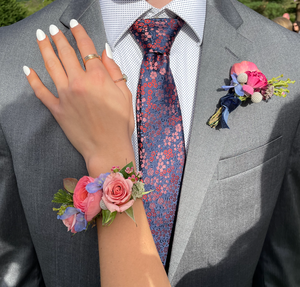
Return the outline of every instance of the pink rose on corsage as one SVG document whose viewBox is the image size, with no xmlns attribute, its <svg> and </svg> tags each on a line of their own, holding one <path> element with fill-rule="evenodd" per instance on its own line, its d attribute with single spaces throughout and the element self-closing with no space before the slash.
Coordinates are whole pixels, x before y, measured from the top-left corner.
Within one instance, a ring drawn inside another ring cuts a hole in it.
<svg viewBox="0 0 300 287">
<path fill-rule="evenodd" d="M 89 193 L 86 189 L 86 186 L 90 183 L 94 182 L 94 178 L 87 176 L 83 176 L 78 182 L 75 188 L 73 196 L 74 207 L 80 209 L 84 214 L 85 212 L 85 218 L 87 221 L 91 221 L 101 210 L 100 206 L 100 202 L 102 198 L 102 190 L 98 190 L 98 191 L 93 193 Z"/>
<path fill-rule="evenodd" d="M 76 218 L 76 214 L 74 214 L 69 217 L 63 220 L 62 220 L 64 224 L 68 229 L 68 231 L 71 231 L 72 233 L 76 233 L 75 228 Z"/>
<path fill-rule="evenodd" d="M 260 72 L 254 71 L 246 71 L 245 74 L 247 74 L 248 78 L 247 83 L 243 85 L 243 91 L 250 95 L 251 95 L 254 93 L 255 89 L 259 89 L 259 90 L 266 87 L 268 85 L 268 81 L 264 74 Z"/>
<path fill-rule="evenodd" d="M 62 215 L 59 215 L 58 214 L 57 219 L 61 219 L 66 227 L 68 228 L 68 231 L 70 231 L 73 233 L 81 232 L 81 231 L 86 229 L 87 225 L 87 221 L 86 220 L 83 212 L 73 207 L 67 207 Z"/>
<path fill-rule="evenodd" d="M 115 211 L 119 212 L 123 212 L 132 206 L 135 200 L 130 200 L 131 195 L 132 191 L 133 182 L 129 179 L 125 179 L 121 173 L 112 173 L 106 177 L 103 187 L 103 195 L 102 199 L 105 205 L 110 212 L 114 212 Z"/>
</svg>

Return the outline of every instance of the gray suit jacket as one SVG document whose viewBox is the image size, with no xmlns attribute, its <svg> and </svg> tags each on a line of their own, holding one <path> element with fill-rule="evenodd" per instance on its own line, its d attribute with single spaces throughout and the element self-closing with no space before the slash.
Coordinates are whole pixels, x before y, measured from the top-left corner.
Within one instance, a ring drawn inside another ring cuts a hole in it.
<svg viewBox="0 0 300 287">
<path fill-rule="evenodd" d="M 300 217 L 299 170 L 300 134 L 299 130 L 300 82 L 298 75 L 300 39 L 298 35 L 288 31 L 256 13 L 234 0 L 208 0 L 206 19 L 191 139 L 183 179 L 169 269 L 169 276 L 172 286 L 217 286 L 228 287 L 273 286 L 300 287 Z M 47 32 L 50 24 L 55 24 L 61 29 L 75 48 L 75 42 L 68 27 L 70 19 L 75 18 L 84 26 L 96 45 L 99 53 L 103 50 L 106 39 L 98 0 L 57 0 L 43 10 L 20 22 L 0 30 L 0 221 L 0 286 L 53 286 L 99 286 L 99 274 L 96 229 L 72 236 L 56 218 L 51 201 L 54 193 L 62 186 L 62 179 L 68 177 L 79 178 L 87 173 L 83 159 L 71 145 L 50 113 L 35 96 L 22 71 L 22 65 L 33 67 L 47 87 L 56 94 L 55 87 L 45 69 L 35 38 L 35 32 L 38 27 Z M 218 90 L 229 76 L 229 69 L 233 64 L 243 60 L 254 61 L 268 78 L 282 74 L 298 81 L 290 87 L 291 93 L 284 99 L 275 96 L 268 102 L 240 107 L 230 115 L 230 130 L 213 130 L 205 124 L 215 110 L 219 99 L 226 92 Z"/>
</svg>

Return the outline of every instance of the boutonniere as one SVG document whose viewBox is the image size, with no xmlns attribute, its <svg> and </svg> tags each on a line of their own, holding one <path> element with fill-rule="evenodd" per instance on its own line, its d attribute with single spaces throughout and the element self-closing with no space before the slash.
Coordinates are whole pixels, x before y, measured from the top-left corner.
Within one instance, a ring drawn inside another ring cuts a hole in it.
<svg viewBox="0 0 300 287">
<path fill-rule="evenodd" d="M 227 95 L 221 98 L 219 103 L 220 107 L 212 117 L 208 120 L 208 125 L 213 128 L 217 127 L 220 123 L 220 128 L 229 128 L 227 123 L 229 114 L 245 101 L 250 101 L 253 103 L 258 103 L 262 101 L 268 102 L 269 99 L 274 95 L 281 97 L 286 97 L 287 92 L 289 94 L 288 85 L 296 82 L 289 79 L 284 81 L 280 79 L 284 76 L 283 75 L 267 80 L 266 76 L 260 71 L 254 63 L 247 61 L 242 61 L 244 62 L 234 64 L 231 69 L 230 73 L 231 77 L 231 82 L 229 86 L 221 86 L 226 91 L 228 91 Z"/>
</svg>

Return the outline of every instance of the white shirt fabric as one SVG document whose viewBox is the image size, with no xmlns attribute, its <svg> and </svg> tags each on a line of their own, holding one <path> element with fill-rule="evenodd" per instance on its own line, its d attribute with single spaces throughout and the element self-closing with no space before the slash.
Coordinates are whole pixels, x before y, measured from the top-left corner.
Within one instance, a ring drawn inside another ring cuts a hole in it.
<svg viewBox="0 0 300 287">
<path fill-rule="evenodd" d="M 198 71 L 206 11 L 206 0 L 174 0 L 161 9 L 154 8 L 145 0 L 124 0 L 120 1 L 112 0 L 99 0 L 101 8 L 108 43 L 112 50 L 114 59 L 121 69 L 128 77 L 127 85 L 133 96 L 133 100 L 134 114 L 136 111 L 136 95 L 141 65 L 143 57 L 143 53 L 138 44 L 128 30 L 137 19 L 142 18 L 174 18 L 178 16 L 185 21 L 185 23 L 175 39 L 170 52 L 170 67 L 173 75 L 177 90 L 181 109 L 185 141 L 186 153 L 188 151 L 188 147 L 194 107 L 194 103 L 197 87 Z M 138 168 L 139 164 L 137 137 L 136 127 L 132 139 L 137 166 Z"/>
</svg>

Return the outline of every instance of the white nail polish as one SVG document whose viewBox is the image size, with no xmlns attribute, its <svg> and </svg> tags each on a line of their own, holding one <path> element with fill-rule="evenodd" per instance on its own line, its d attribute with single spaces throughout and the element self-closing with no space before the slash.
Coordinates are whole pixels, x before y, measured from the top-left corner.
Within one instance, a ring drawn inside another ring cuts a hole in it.
<svg viewBox="0 0 300 287">
<path fill-rule="evenodd" d="M 36 36 L 39 41 L 43 41 L 46 37 L 45 33 L 40 29 L 39 28 L 36 32 Z"/>
<path fill-rule="evenodd" d="M 30 75 L 30 70 L 27 66 L 23 66 L 23 71 L 27 77 L 28 76 Z"/>
<path fill-rule="evenodd" d="M 56 27 L 58 26 L 56 26 L 52 24 L 51 26 L 50 24 L 49 31 L 52 36 L 56 35 L 59 31 L 60 30 Z"/>
<path fill-rule="evenodd" d="M 105 46 L 107 56 L 111 59 L 113 59 L 113 55 L 110 47 L 108 43 L 106 43 Z"/>
<path fill-rule="evenodd" d="M 73 19 L 70 21 L 70 27 L 73 28 L 77 26 L 78 24 L 77 20 Z"/>
</svg>

